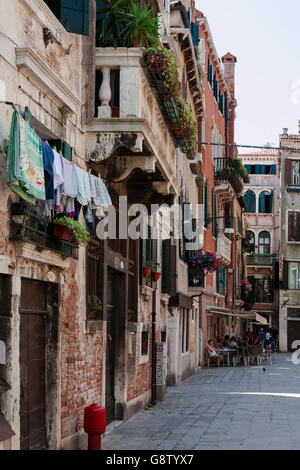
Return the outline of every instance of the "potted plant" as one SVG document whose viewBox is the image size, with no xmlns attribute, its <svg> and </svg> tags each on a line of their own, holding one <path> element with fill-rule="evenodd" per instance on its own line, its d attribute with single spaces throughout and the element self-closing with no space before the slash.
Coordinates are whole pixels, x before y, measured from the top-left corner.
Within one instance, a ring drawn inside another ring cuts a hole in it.
<svg viewBox="0 0 300 470">
<path fill-rule="evenodd" d="M 215 253 L 207 251 L 205 252 L 201 250 L 194 255 L 190 257 L 189 262 L 189 274 L 192 284 L 198 285 L 204 276 L 215 271 L 219 267 L 219 262 L 216 257 Z"/>
<path fill-rule="evenodd" d="M 88 244 L 90 236 L 89 237 L 89 232 L 85 229 L 81 223 L 67 216 L 57 217 L 53 220 L 54 226 L 53 232 L 53 236 L 66 240 L 71 241 L 74 236 L 78 243 L 86 246 Z"/>
<path fill-rule="evenodd" d="M 185 140 L 189 148 L 193 148 L 197 142 L 198 136 L 197 126 L 191 109 L 189 104 L 181 97 L 177 99 L 179 114 L 179 121 L 183 130 Z"/>
<path fill-rule="evenodd" d="M 161 272 L 153 272 L 153 280 L 154 282 L 158 282 L 161 276 Z"/>
<path fill-rule="evenodd" d="M 124 43 L 125 41 L 123 31 L 125 26 L 124 17 L 124 12 L 128 5 L 128 0 L 103 0 L 103 7 L 97 9 L 97 13 L 100 17 L 96 25 L 97 47 L 121 47 L 125 45 Z"/>
<path fill-rule="evenodd" d="M 178 72 L 178 69 L 176 61 L 172 51 L 162 46 L 155 47 L 150 47 L 145 50 L 145 59 L 147 66 L 148 70 L 155 75 L 158 75 L 157 79 L 161 78 L 162 81 L 161 86 L 161 92 L 166 96 L 180 97 L 182 91 L 181 84 Z"/>
<path fill-rule="evenodd" d="M 97 295 L 93 294 L 88 294 L 87 304 L 88 306 L 90 316 L 91 315 L 95 317 L 98 315 L 96 314 L 102 310 L 102 303 L 100 299 Z"/>
<path fill-rule="evenodd" d="M 153 11 L 150 7 L 146 6 L 141 9 L 137 0 L 130 0 L 128 7 L 128 11 L 125 10 L 123 15 L 125 26 L 121 33 L 128 44 L 128 46 L 139 47 L 145 46 L 148 47 L 153 46 L 158 44 L 158 18 L 154 16 Z"/>
<path fill-rule="evenodd" d="M 146 261 L 146 265 L 143 269 L 143 274 L 146 279 L 148 279 L 150 276 L 152 270 L 155 266 L 155 264 L 152 260 L 148 260 Z"/>
</svg>

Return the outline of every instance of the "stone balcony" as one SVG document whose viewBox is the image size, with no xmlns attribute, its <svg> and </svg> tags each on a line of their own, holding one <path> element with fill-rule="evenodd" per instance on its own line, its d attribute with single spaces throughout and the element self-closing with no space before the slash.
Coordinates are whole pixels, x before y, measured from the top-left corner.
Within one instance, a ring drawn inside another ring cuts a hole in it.
<svg viewBox="0 0 300 470">
<path fill-rule="evenodd" d="M 164 196 L 179 194 L 179 187 L 176 178 L 176 149 L 172 135 L 166 124 L 156 96 L 156 92 L 150 81 L 143 57 L 143 50 L 139 48 L 96 48 L 95 66 L 97 70 L 101 70 L 103 78 L 99 93 L 101 104 L 98 108 L 96 117 L 87 124 L 87 160 L 92 164 L 96 165 L 101 174 L 116 183 L 128 179 L 133 171 L 137 169 L 143 172 L 151 182 L 156 191 Z M 118 70 L 120 75 L 119 98 L 119 105 L 117 111 L 110 106 L 112 94 L 110 75 L 112 70 Z"/>
<path fill-rule="evenodd" d="M 218 235 L 217 240 L 217 245 L 216 256 L 219 261 L 223 264 L 228 266 L 231 262 L 231 251 L 232 241 L 222 233 Z"/>
</svg>

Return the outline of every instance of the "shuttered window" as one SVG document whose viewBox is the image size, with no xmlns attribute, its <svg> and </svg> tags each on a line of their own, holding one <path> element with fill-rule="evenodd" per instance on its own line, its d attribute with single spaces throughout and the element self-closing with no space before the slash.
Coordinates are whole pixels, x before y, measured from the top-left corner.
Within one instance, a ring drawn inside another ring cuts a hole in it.
<svg viewBox="0 0 300 470">
<path fill-rule="evenodd" d="M 191 22 L 191 30 L 193 42 L 194 47 L 196 47 L 198 46 L 199 38 L 199 33 L 198 24 Z"/>
<path fill-rule="evenodd" d="M 286 159 L 285 166 L 285 182 L 287 185 L 291 185 L 291 161 L 290 159 Z"/>
<path fill-rule="evenodd" d="M 48 140 L 49 145 L 53 148 L 55 147 L 57 152 L 62 153 L 62 154 L 67 160 L 72 161 L 72 147 L 66 142 L 59 139 L 51 139 L 53 140 Z"/>
<path fill-rule="evenodd" d="M 53 13 L 61 23 L 68 32 L 89 36 L 89 0 L 44 0 Z"/>
<path fill-rule="evenodd" d="M 288 272 L 288 289 L 294 289 L 299 290 L 300 288 L 300 263 L 296 262 L 287 262 Z"/>
<path fill-rule="evenodd" d="M 176 272 L 177 272 L 176 267 L 176 261 L 177 257 L 176 252 L 176 246 L 171 244 L 171 240 L 167 239 L 162 241 L 162 280 L 161 284 L 162 292 L 174 296 L 176 293 L 176 277 L 177 279 Z"/>
<path fill-rule="evenodd" d="M 205 221 L 204 225 L 206 229 L 207 228 L 209 227 L 209 218 L 210 214 L 209 209 L 209 180 L 207 180 L 205 185 L 204 200 L 204 215 Z"/>
<path fill-rule="evenodd" d="M 272 210 L 273 202 L 273 191 L 270 193 L 266 191 L 262 191 L 259 196 L 259 213 L 270 213 L 271 215 L 273 208 Z"/>
<path fill-rule="evenodd" d="M 245 195 L 245 199 L 247 207 L 246 210 L 247 213 L 256 213 L 256 197 L 255 193 L 251 190 L 248 190 Z"/>
<path fill-rule="evenodd" d="M 300 242 L 300 212 L 290 211 L 288 213 L 288 241 Z"/>
<path fill-rule="evenodd" d="M 218 232 L 218 228 L 217 215 L 216 196 L 214 189 L 212 189 L 212 225 L 213 235 L 216 239 L 217 238 Z"/>
<path fill-rule="evenodd" d="M 217 292 L 222 295 L 226 296 L 227 294 L 227 267 L 219 267 L 217 271 Z"/>
</svg>

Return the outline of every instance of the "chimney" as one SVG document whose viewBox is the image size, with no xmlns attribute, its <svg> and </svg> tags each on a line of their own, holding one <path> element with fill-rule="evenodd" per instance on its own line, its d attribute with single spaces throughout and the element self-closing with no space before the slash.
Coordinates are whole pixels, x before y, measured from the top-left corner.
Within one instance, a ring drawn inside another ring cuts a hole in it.
<svg viewBox="0 0 300 470">
<path fill-rule="evenodd" d="M 288 128 L 283 128 L 283 135 L 287 135 L 288 133 Z"/>
<path fill-rule="evenodd" d="M 235 63 L 237 62 L 237 58 L 228 52 L 227 54 L 222 57 L 222 62 L 224 65 L 224 73 L 227 84 L 230 90 L 231 96 L 234 100 L 235 96 Z"/>
</svg>

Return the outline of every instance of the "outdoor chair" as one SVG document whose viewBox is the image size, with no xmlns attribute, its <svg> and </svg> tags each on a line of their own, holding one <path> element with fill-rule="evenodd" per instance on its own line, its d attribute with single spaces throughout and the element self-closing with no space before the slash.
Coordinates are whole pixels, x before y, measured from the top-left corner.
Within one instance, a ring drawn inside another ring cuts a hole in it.
<svg viewBox="0 0 300 470">
<path fill-rule="evenodd" d="M 237 351 L 236 355 L 233 356 L 233 365 L 235 368 L 238 364 L 239 365 L 243 360 L 244 366 L 247 366 L 247 347 L 241 347 L 239 351 Z"/>
<path fill-rule="evenodd" d="M 210 363 L 213 363 L 217 365 L 217 367 L 220 367 L 220 358 L 217 356 L 210 356 L 207 350 L 205 350 L 206 354 L 206 361 L 208 369 L 210 367 Z"/>
<path fill-rule="evenodd" d="M 270 351 L 266 351 L 261 353 L 260 354 L 261 359 L 266 359 L 268 363 L 268 360 L 270 364 L 272 364 L 272 360 L 271 353 Z"/>
<path fill-rule="evenodd" d="M 261 349 L 260 345 L 248 345 L 248 350 L 247 354 L 246 359 L 248 366 L 255 361 L 258 366 L 261 362 Z"/>
</svg>

